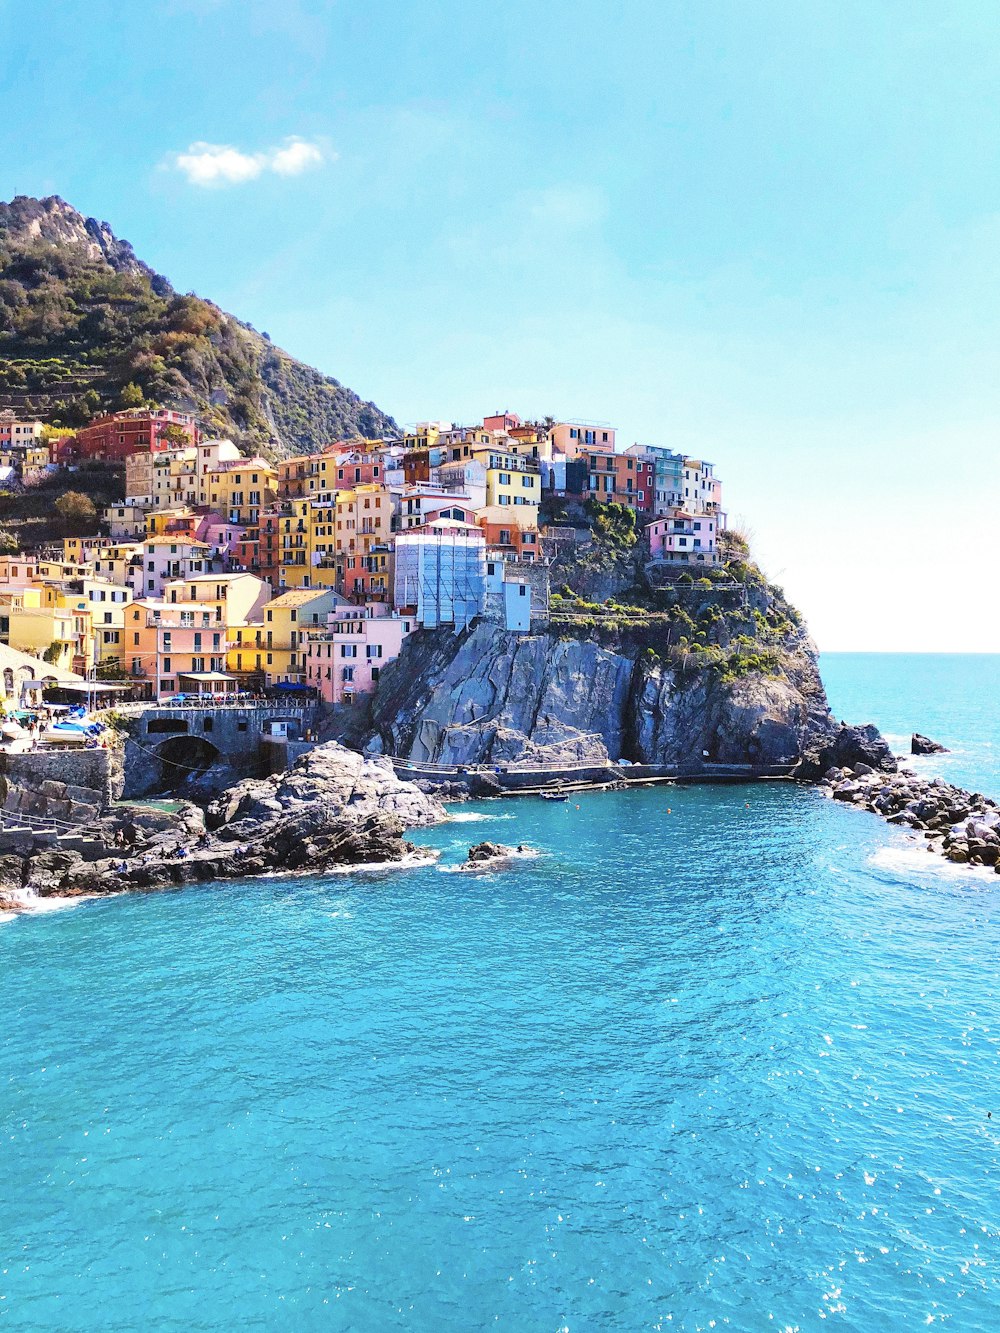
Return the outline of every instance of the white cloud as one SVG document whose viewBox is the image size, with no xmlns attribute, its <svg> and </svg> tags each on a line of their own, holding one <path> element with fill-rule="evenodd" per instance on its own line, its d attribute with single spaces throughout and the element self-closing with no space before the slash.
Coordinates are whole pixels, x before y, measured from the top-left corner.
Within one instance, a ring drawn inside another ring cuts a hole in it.
<svg viewBox="0 0 1000 1333">
<path fill-rule="evenodd" d="M 283 147 L 274 151 L 270 158 L 270 169 L 283 177 L 297 175 L 313 166 L 319 165 L 324 159 L 323 152 L 316 144 L 297 139 L 290 141 Z"/>
<path fill-rule="evenodd" d="M 317 143 L 291 137 L 278 147 L 253 153 L 246 153 L 230 145 L 221 145 L 200 141 L 192 144 L 184 151 L 170 155 L 168 165 L 184 174 L 190 183 L 199 187 L 212 188 L 245 183 L 269 172 L 284 177 L 295 176 L 336 157 Z"/>
</svg>

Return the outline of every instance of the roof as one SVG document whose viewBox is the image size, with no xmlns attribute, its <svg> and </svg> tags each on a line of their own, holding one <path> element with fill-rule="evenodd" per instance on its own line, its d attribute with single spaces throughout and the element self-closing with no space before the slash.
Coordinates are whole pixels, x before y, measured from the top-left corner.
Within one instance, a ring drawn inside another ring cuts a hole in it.
<svg viewBox="0 0 1000 1333">
<path fill-rule="evenodd" d="M 245 578 L 250 577 L 255 579 L 259 582 L 264 582 L 248 571 L 234 571 L 221 573 L 207 573 L 168 580 L 168 584 L 173 583 L 209 582 L 224 583 L 239 578 Z"/>
<path fill-rule="evenodd" d="M 192 538 L 185 533 L 172 534 L 146 538 L 141 544 L 146 546 L 167 544 L 176 545 L 184 545 L 209 549 L 209 545 L 199 540 Z"/>
<path fill-rule="evenodd" d="M 296 607 L 322 597 L 333 597 L 339 601 L 338 595 L 330 589 L 294 589 L 286 592 L 273 599 L 266 604 L 268 609 L 276 607 Z"/>
</svg>

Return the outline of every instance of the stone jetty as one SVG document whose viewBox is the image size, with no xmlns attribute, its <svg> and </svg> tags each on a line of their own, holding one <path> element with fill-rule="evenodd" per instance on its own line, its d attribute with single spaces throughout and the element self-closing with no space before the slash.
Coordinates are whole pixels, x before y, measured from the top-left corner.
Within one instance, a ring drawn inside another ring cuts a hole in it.
<svg viewBox="0 0 1000 1333">
<path fill-rule="evenodd" d="M 907 770 L 889 773 L 860 762 L 852 768 L 830 768 L 817 784 L 829 797 L 867 810 L 926 839 L 928 849 L 955 863 L 995 867 L 1000 874 L 1000 804 L 988 797 L 959 788 L 940 778 L 922 778 Z"/>
</svg>

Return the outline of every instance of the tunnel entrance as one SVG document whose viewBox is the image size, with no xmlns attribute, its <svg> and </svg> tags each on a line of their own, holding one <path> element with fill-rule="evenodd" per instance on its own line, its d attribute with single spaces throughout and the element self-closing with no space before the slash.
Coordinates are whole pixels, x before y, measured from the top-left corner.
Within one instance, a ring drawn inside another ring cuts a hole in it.
<svg viewBox="0 0 1000 1333">
<path fill-rule="evenodd" d="M 194 784 L 208 769 L 222 760 L 221 752 L 214 744 L 202 737 L 189 735 L 175 735 L 159 744 L 155 750 L 159 765 L 158 788 L 162 791 L 177 791 Z"/>
</svg>

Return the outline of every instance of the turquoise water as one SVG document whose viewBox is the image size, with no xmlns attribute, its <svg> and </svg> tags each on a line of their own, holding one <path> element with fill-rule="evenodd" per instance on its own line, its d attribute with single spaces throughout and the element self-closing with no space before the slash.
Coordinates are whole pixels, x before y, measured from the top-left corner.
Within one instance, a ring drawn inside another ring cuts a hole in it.
<svg viewBox="0 0 1000 1333">
<path fill-rule="evenodd" d="M 899 753 L 909 755 L 910 735 L 916 730 L 949 747 L 949 755 L 907 759 L 918 773 L 941 776 L 954 783 L 1000 797 L 1000 655 L 901 654 L 823 654 L 820 667 L 835 715 L 853 722 L 874 720 Z"/>
<path fill-rule="evenodd" d="M 812 1329 L 995 1328 L 1000 1324 L 1000 1096 L 997 1003 L 1000 975 L 1000 876 L 947 867 L 877 820 L 788 785 L 595 793 L 565 805 L 526 800 L 463 807 L 462 820 L 419 835 L 453 865 L 482 836 L 529 843 L 543 854 L 504 873 L 470 876 L 430 867 L 312 880 L 276 880 L 99 901 L 0 926 L 0 1326 L 18 1330 L 217 1329 L 469 1330 Z M 904 698 L 900 661 L 825 661 L 837 710 L 949 737 L 920 700 Z M 953 737 L 987 776 L 982 738 L 957 735 Z"/>
</svg>

